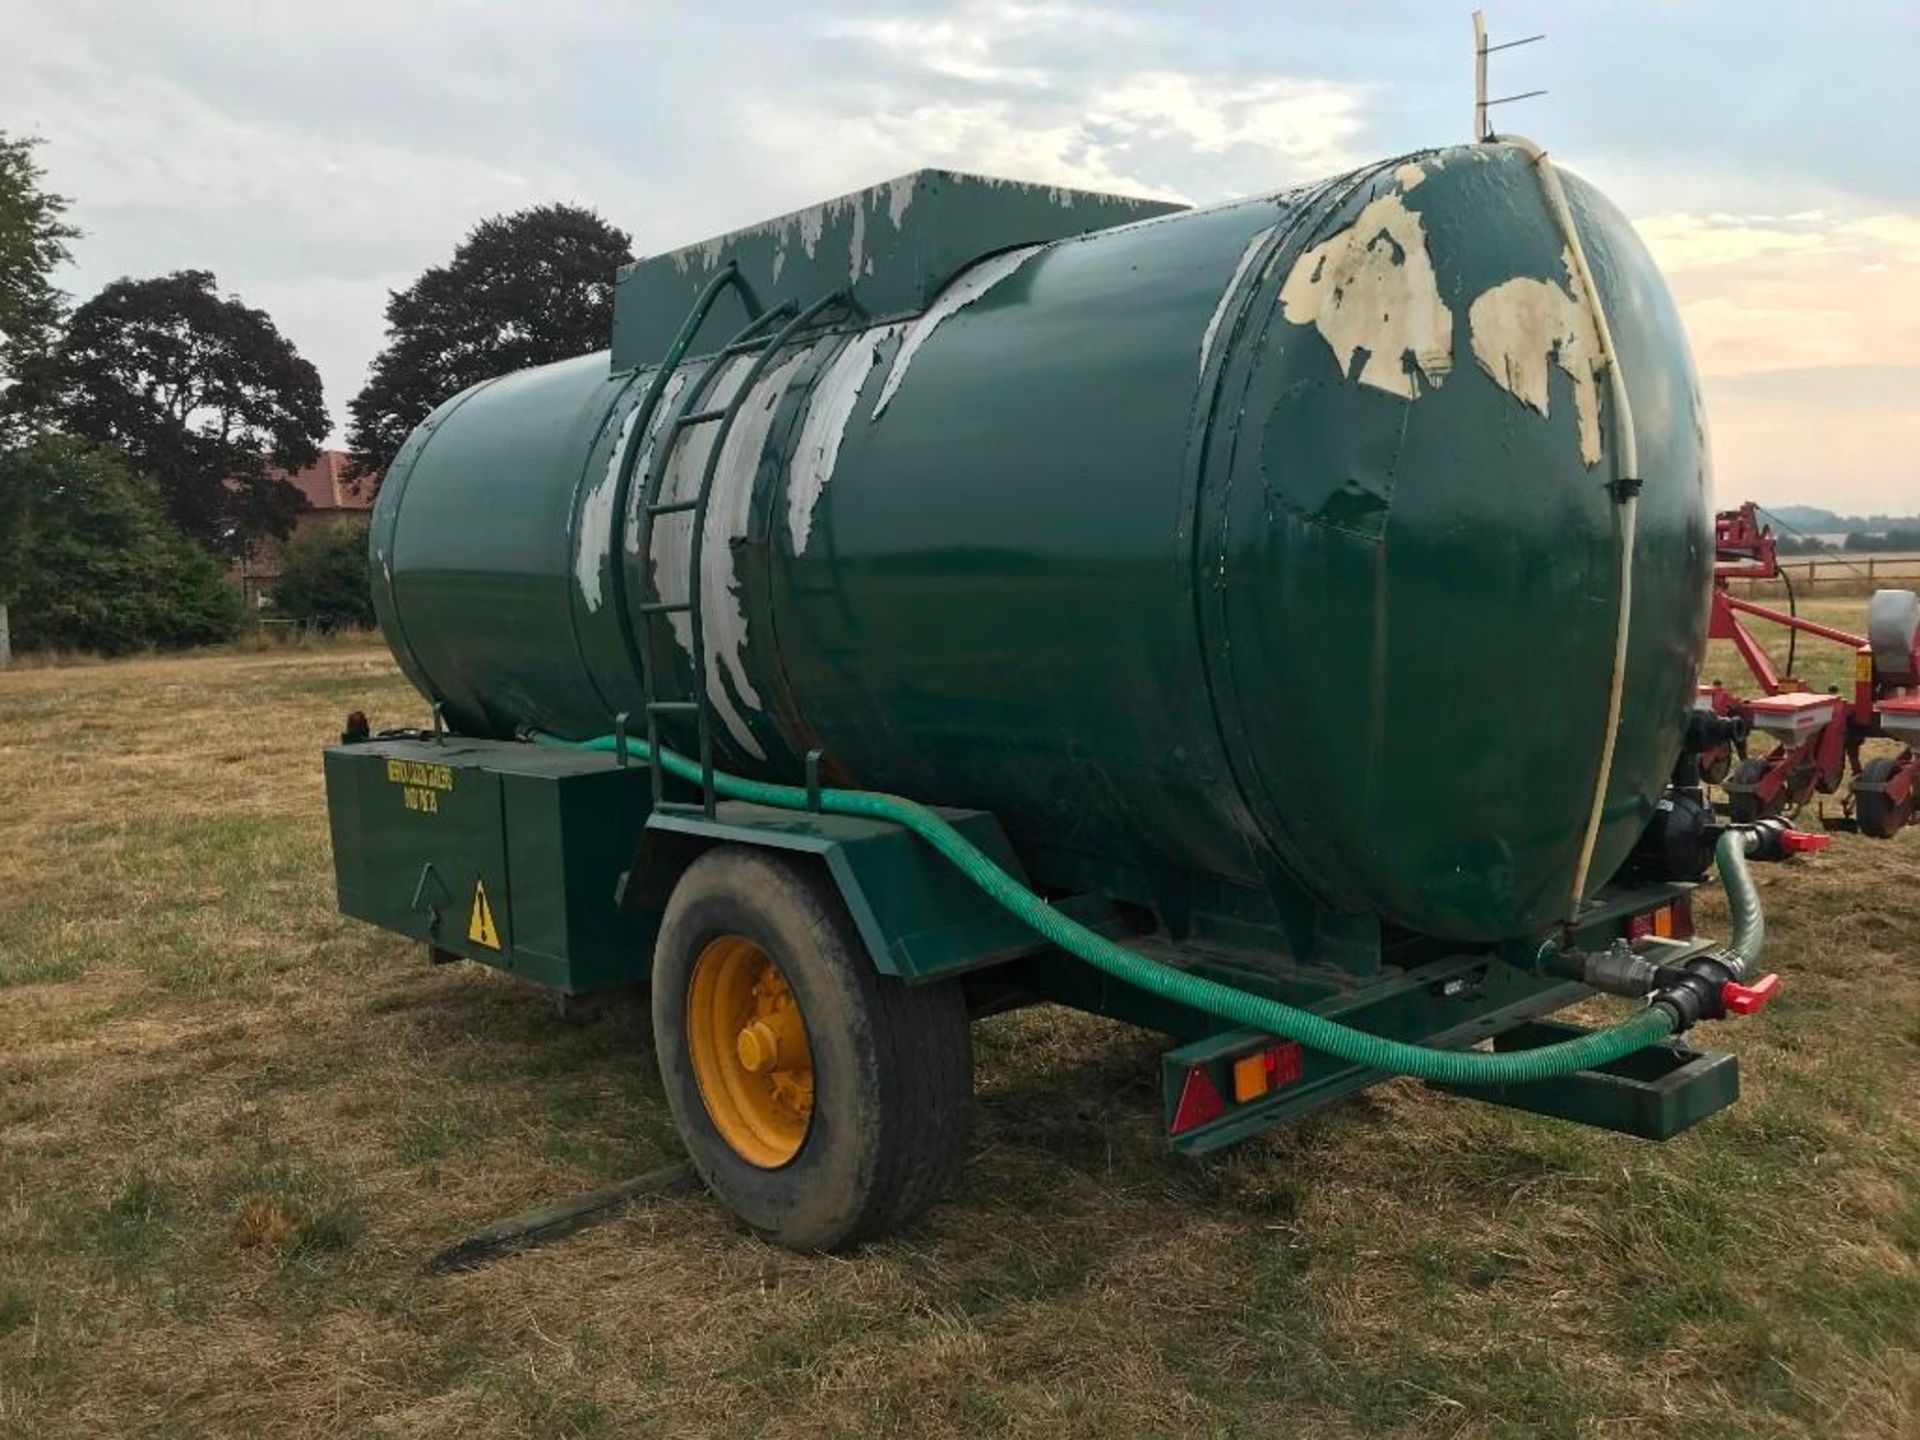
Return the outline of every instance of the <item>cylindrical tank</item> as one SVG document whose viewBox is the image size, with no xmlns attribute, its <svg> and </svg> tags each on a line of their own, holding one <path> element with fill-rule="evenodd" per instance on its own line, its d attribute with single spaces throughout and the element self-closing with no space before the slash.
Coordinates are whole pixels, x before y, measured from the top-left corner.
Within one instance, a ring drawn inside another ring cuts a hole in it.
<svg viewBox="0 0 1920 1440">
<path fill-rule="evenodd" d="M 1575 266 L 1526 153 L 1494 143 L 1418 154 L 1302 189 L 988 256 L 963 272 L 919 318 L 816 336 L 770 362 L 723 441 L 705 546 L 706 674 L 722 768 L 792 780 L 814 746 L 837 782 L 996 812 L 1035 876 L 1103 877 L 1172 911 L 1193 887 L 1259 885 L 1278 868 L 1325 906 L 1446 939 L 1480 941 L 1540 932 L 1564 915 L 1596 782 L 1620 594 L 1620 534 L 1605 367 Z M 665 516 L 639 556 L 638 480 L 616 516 L 620 456 L 637 447 L 643 474 L 693 363 L 678 370 L 638 447 L 624 444 L 653 372 L 612 373 L 603 354 L 504 377 L 450 400 L 412 435 L 390 471 L 375 509 L 372 549 L 379 620 L 404 670 L 465 733 L 599 735 L 643 700 L 625 631 L 656 627 L 652 653 L 681 667 L 660 693 L 692 694 L 686 616 L 640 616 L 643 596 L 685 597 L 689 518 Z M 1616 870 L 1665 788 L 1703 652 L 1711 561 L 1705 428 L 1684 337 L 1667 289 L 1623 216 L 1571 176 L 1565 185 L 1631 399 L 1641 490 L 1625 695 L 1591 885 Z M 716 426 L 681 432 L 662 494 L 692 495 Z M 711 404 L 730 398 L 753 359 L 742 355 L 719 374 Z"/>
</svg>

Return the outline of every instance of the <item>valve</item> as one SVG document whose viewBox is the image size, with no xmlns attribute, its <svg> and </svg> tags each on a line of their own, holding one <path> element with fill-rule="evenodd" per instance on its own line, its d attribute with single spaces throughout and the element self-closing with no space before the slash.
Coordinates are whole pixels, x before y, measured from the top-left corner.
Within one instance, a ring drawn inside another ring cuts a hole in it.
<svg viewBox="0 0 1920 1440">
<path fill-rule="evenodd" d="M 1747 833 L 1746 847 L 1749 858 L 1760 861 L 1782 861 L 1795 855 L 1815 853 L 1826 848 L 1831 842 L 1831 835 L 1796 830 L 1782 818 L 1770 817 L 1743 827 Z"/>
<path fill-rule="evenodd" d="M 1734 981 L 1724 983 L 1720 990 L 1722 1006 L 1728 1014 L 1744 1016 L 1757 1013 L 1771 1003 L 1780 992 L 1781 984 L 1778 974 L 1769 973 L 1749 985 Z"/>
<path fill-rule="evenodd" d="M 1673 1017 L 1675 1035 L 1701 1021 L 1756 1014 L 1773 1001 L 1782 990 L 1780 976 L 1770 973 L 1750 983 L 1743 982 L 1737 963 L 1711 951 L 1678 965 L 1663 965 L 1636 952 L 1623 940 L 1604 952 L 1551 951 L 1543 957 L 1551 972 L 1567 975 L 1608 994 L 1647 996 L 1651 1004 L 1662 1007 Z"/>
<path fill-rule="evenodd" d="M 1680 1034 L 1699 1021 L 1755 1014 L 1773 1001 L 1782 988 L 1778 974 L 1769 974 L 1749 984 L 1743 982 L 1735 965 L 1715 955 L 1707 953 L 1679 966 L 1657 967 L 1651 1003 L 1666 1009 L 1674 1019 L 1674 1034 Z"/>
</svg>

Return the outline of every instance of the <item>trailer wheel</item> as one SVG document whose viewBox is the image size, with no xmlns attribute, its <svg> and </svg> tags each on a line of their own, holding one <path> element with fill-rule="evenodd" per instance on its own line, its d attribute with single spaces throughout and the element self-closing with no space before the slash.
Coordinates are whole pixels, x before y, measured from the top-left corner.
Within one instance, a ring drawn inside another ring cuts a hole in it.
<svg viewBox="0 0 1920 1440">
<path fill-rule="evenodd" d="M 1874 838 L 1889 839 L 1895 837 L 1911 821 L 1914 797 L 1910 794 L 1905 804 L 1895 804 L 1883 790 L 1855 790 L 1856 807 L 1855 817 L 1861 834 Z M 1899 771 L 1898 759 L 1884 757 L 1869 762 L 1861 772 L 1861 780 L 1883 785 Z"/>
<path fill-rule="evenodd" d="M 950 1187 L 963 1161 L 971 1104 L 971 1036 L 963 995 L 952 981 L 910 986 L 876 971 L 831 884 L 808 863 L 739 846 L 720 846 L 689 865 L 669 898 L 655 951 L 652 1022 L 663 1086 L 691 1160 L 715 1196 L 755 1231 L 792 1249 L 835 1250 L 877 1237 L 910 1223 Z"/>
</svg>

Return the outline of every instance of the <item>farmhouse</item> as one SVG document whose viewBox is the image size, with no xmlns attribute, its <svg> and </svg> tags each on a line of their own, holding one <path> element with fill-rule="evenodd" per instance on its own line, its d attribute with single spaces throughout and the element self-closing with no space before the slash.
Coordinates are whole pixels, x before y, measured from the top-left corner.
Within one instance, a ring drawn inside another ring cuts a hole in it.
<svg viewBox="0 0 1920 1440">
<path fill-rule="evenodd" d="M 326 448 L 314 463 L 296 472 L 275 472 L 302 492 L 306 505 L 297 517 L 289 541 L 322 528 L 363 520 L 371 509 L 373 495 L 370 487 L 356 488 L 348 479 L 348 453 Z M 274 587 L 281 573 L 285 542 L 262 536 L 249 544 L 229 568 L 229 579 L 238 586 L 249 609 L 263 609 L 271 603 Z"/>
</svg>

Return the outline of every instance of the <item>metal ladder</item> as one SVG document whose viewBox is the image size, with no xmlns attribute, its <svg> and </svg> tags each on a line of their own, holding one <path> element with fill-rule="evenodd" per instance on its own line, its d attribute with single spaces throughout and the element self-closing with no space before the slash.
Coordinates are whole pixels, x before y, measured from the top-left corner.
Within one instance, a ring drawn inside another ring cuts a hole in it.
<svg viewBox="0 0 1920 1440">
<path fill-rule="evenodd" d="M 665 800 L 663 770 L 657 762 L 650 765 L 655 808 L 696 811 L 713 818 L 716 806 L 712 705 L 707 686 L 705 627 L 702 605 L 706 521 L 719 462 L 733 422 L 774 357 L 797 333 L 834 308 L 852 308 L 846 292 L 834 292 L 801 309 L 791 300 L 763 310 L 731 260 L 703 290 L 653 378 L 629 438 L 614 499 L 617 527 L 624 529 L 635 461 L 669 382 L 721 293 L 730 286 L 738 291 L 750 315 L 748 323 L 711 356 L 686 391 L 653 454 L 641 486 L 637 547 L 642 575 L 638 634 L 630 624 L 623 563 L 614 565 L 614 595 L 630 655 L 641 675 L 649 755 L 660 753 L 660 716 L 691 713 L 696 719 L 702 795 L 697 806 Z M 661 697 L 653 654 L 653 616 L 688 615 L 694 692 L 691 697 Z M 658 518 L 677 513 L 691 514 L 686 599 L 663 600 L 652 582 L 652 537 Z M 697 491 L 693 497 L 663 501 L 660 494 L 678 444 L 692 428 L 716 424 Z M 746 353 L 757 356 L 725 406 L 702 408 L 708 392 L 731 360 Z M 621 735 L 625 729 L 625 715 L 617 718 Z"/>
</svg>

